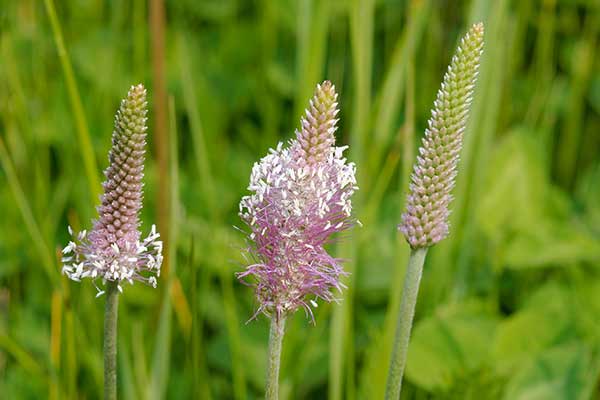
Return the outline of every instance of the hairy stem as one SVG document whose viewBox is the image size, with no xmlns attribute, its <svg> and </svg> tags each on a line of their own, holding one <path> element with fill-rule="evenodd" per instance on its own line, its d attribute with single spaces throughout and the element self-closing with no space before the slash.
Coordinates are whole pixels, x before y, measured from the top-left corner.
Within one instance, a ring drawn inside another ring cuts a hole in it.
<svg viewBox="0 0 600 400">
<path fill-rule="evenodd" d="M 278 399 L 278 387 L 281 352 L 285 325 L 285 317 L 273 315 L 271 322 L 269 340 L 268 370 L 267 374 L 266 395 L 266 400 L 274 400 Z"/>
<path fill-rule="evenodd" d="M 427 252 L 427 248 L 419 248 L 411 250 L 409 259 L 405 279 L 400 310 L 398 318 L 394 342 L 394 346 L 388 376 L 385 399 L 388 400 L 398 400 L 400 396 L 402 381 L 407 355 L 409 342 L 415 310 L 418 293 L 425 257 Z"/>
<path fill-rule="evenodd" d="M 118 309 L 118 296 L 119 294 L 117 282 L 107 282 L 104 327 L 104 400 L 117 400 L 117 331 Z"/>
</svg>

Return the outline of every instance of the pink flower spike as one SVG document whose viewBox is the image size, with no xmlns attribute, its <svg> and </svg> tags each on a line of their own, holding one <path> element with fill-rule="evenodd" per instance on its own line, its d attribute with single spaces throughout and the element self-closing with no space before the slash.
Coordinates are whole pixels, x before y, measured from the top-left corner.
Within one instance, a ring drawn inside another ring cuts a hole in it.
<svg viewBox="0 0 600 400">
<path fill-rule="evenodd" d="M 303 307 L 312 320 L 311 306 L 315 307 L 314 299 L 319 298 L 329 302 L 336 300 L 330 290 L 344 286 L 338 281 L 344 273 L 339 259 L 330 256 L 324 247 L 333 234 L 344 231 L 353 226 L 351 197 L 356 190 L 355 165 L 346 161 L 343 155 L 344 147 L 335 147 L 334 133 L 337 127 L 337 95 L 331 82 L 325 81 L 317 88 L 294 139 L 285 148 L 281 142 L 253 167 L 248 189 L 253 193 L 242 198 L 240 205 L 240 216 L 250 229 L 248 250 L 256 262 L 237 275 L 239 279 L 250 279 L 255 287 L 259 307 L 265 314 L 283 317 Z"/>
</svg>

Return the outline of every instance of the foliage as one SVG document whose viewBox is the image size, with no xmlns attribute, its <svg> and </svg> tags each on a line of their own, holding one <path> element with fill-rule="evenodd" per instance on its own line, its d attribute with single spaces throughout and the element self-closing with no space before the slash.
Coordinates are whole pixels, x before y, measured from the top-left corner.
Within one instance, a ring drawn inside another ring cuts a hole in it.
<svg viewBox="0 0 600 400">
<path fill-rule="evenodd" d="M 128 287 L 121 299 L 119 335 L 120 392 L 122 398 L 261 398 L 264 384 L 268 323 L 265 318 L 246 323 L 256 308 L 252 290 L 238 283 L 233 274 L 242 270 L 243 235 L 231 227 L 242 225 L 237 213 L 253 163 L 279 140 L 290 138 L 317 81 L 332 80 L 340 94 L 341 117 L 338 143 L 351 145 L 349 159 L 357 164 L 359 191 L 354 207 L 363 225 L 331 245 L 335 254 L 350 260 L 343 303 L 319 306 L 314 327 L 300 314 L 288 321 L 282 359 L 281 390 L 288 398 L 382 399 L 408 246 L 396 231 L 418 138 L 424 130 L 434 96 L 459 34 L 477 20 L 486 23 L 486 47 L 460 166 L 449 238 L 430 251 L 422 283 L 402 398 L 587 399 L 599 396 L 600 354 L 600 128 L 600 14 L 595 0 L 476 1 L 452 3 L 433 0 L 244 1 L 240 0 L 168 1 L 165 59 L 169 110 L 170 188 L 159 187 L 154 147 L 146 171 L 145 222 L 160 211 L 159 193 L 166 191 L 171 195 L 169 275 L 160 277 L 158 290 L 138 285 Z M 58 249 L 67 242 L 66 224 L 79 231 L 93 217 L 100 171 L 105 168 L 114 114 L 121 95 L 133 83 L 144 82 L 154 102 L 148 6 L 144 1 L 38 1 L 6 1 L 0 11 L 0 227 L 0 392 L 8 398 L 100 398 L 102 383 L 102 300 L 97 300 L 91 283 L 73 285 L 60 272 Z M 56 28 L 61 30 L 67 57 L 58 58 Z M 155 123 L 150 113 L 150 141 L 154 141 Z M 74 92 L 65 61 L 72 65 Z"/>
</svg>

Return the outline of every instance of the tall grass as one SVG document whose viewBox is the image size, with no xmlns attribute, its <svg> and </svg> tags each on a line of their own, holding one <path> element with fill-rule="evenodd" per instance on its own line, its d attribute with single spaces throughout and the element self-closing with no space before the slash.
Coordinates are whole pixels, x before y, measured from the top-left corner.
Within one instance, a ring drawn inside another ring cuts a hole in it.
<svg viewBox="0 0 600 400">
<path fill-rule="evenodd" d="M 593 398 L 597 393 L 600 240 L 597 173 L 600 160 L 600 125 L 598 11 L 594 1 L 538 0 L 533 2 L 483 1 L 459 2 L 449 9 L 434 1 L 379 2 L 371 1 L 197 2 L 165 2 L 164 61 L 164 139 L 159 145 L 154 112 L 150 121 L 151 148 L 145 188 L 148 217 L 163 213 L 170 228 L 170 273 L 159 280 L 162 294 L 134 285 L 121 299 L 119 378 L 122 398 L 261 398 L 264 385 L 266 318 L 246 323 L 256 308 L 251 290 L 239 284 L 232 275 L 246 264 L 238 252 L 244 245 L 237 209 L 254 161 L 274 143 L 291 137 L 300 113 L 316 83 L 328 77 L 341 94 L 341 125 L 338 142 L 352 145 L 348 157 L 358 165 L 360 190 L 354 208 L 363 225 L 332 244 L 351 272 L 342 303 L 318 307 L 314 328 L 300 314 L 288 320 L 280 383 L 282 398 L 382 398 L 399 298 L 408 248 L 396 231 L 409 172 L 440 78 L 460 33 L 475 20 L 486 23 L 486 49 L 462 157 L 450 238 L 430 252 L 424 271 L 403 390 L 405 398 L 515 398 L 535 386 L 543 393 L 557 381 L 564 386 L 558 398 Z M 114 3 L 97 0 L 80 3 L 26 0 L 6 3 L 0 12 L 3 26 L 0 42 L 0 227 L 0 392 L 11 398 L 97 398 L 102 382 L 101 327 L 96 317 L 102 312 L 102 302 L 93 299 L 91 285 L 65 285 L 56 260 L 58 245 L 66 240 L 65 224 L 78 228 L 92 214 L 110 136 L 113 114 L 123 87 L 142 80 L 153 94 L 150 4 L 137 0 Z"/>
</svg>

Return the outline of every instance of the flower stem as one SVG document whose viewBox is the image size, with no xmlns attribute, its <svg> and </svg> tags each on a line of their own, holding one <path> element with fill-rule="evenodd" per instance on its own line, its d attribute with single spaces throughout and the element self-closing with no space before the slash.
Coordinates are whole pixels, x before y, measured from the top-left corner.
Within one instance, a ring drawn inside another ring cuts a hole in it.
<svg viewBox="0 0 600 400">
<path fill-rule="evenodd" d="M 266 391 L 266 400 L 278 400 L 278 387 L 280 363 L 282 344 L 284 334 L 285 322 L 285 317 L 275 315 L 271 319 L 270 333 L 269 338 L 269 352 Z"/>
<path fill-rule="evenodd" d="M 418 248 L 411 250 L 407 268 L 402 296 L 401 306 L 398 318 L 394 341 L 394 345 L 388 377 L 385 398 L 387 400 L 398 400 L 400 396 L 402 381 L 407 355 L 410 336 L 418 293 L 425 257 L 427 252 L 427 248 Z"/>
<path fill-rule="evenodd" d="M 117 400 L 117 331 L 118 309 L 118 282 L 107 282 L 104 327 L 104 400 Z"/>
</svg>

